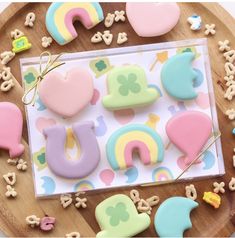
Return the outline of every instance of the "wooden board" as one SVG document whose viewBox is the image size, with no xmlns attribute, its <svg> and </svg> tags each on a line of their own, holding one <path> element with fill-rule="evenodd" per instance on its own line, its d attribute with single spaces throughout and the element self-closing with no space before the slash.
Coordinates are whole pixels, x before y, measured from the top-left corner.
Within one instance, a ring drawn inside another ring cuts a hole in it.
<svg viewBox="0 0 235 238">
<path fill-rule="evenodd" d="M 124 46 L 162 42 L 204 37 L 204 31 L 192 32 L 187 24 L 186 19 L 195 12 L 200 15 L 205 23 L 215 23 L 217 32 L 214 37 L 208 37 L 209 49 L 214 87 L 220 127 L 222 134 L 222 140 L 224 157 L 226 169 L 226 175 L 216 179 L 209 179 L 201 181 L 193 182 L 197 189 L 198 193 L 199 208 L 194 210 L 191 215 L 193 224 L 193 228 L 185 232 L 185 236 L 229 236 L 233 232 L 235 228 L 230 220 L 230 214 L 231 210 L 235 210 L 234 194 L 228 190 L 222 197 L 222 205 L 217 211 L 202 201 L 203 192 L 212 190 L 212 182 L 216 180 L 226 182 L 226 189 L 231 176 L 235 175 L 232 165 L 233 145 L 234 139 L 231 134 L 233 124 L 224 116 L 224 112 L 229 108 L 234 106 L 234 102 L 230 103 L 223 98 L 224 91 L 218 83 L 219 79 L 223 83 L 224 71 L 224 60 L 222 54 L 218 52 L 217 41 L 227 39 L 234 44 L 231 46 L 235 49 L 235 20 L 217 4 L 211 3 L 180 3 L 182 13 L 180 21 L 176 27 L 169 33 L 161 37 L 149 38 L 142 38 L 137 36 L 131 27 L 128 22 L 114 25 L 111 29 L 115 37 L 119 31 L 124 31 L 128 33 L 129 41 Z M 31 168 L 25 173 L 17 172 L 15 167 L 7 164 L 8 154 L 1 150 L 0 153 L 0 176 L 10 171 L 16 171 L 17 175 L 17 183 L 15 187 L 18 192 L 18 197 L 14 200 L 8 200 L 5 196 L 5 189 L 6 185 L 2 179 L 0 181 L 0 228 L 7 236 L 62 236 L 72 231 L 80 231 L 82 236 L 94 236 L 99 230 L 94 214 L 96 205 L 103 200 L 111 195 L 118 193 L 122 193 L 129 194 L 130 189 L 122 189 L 106 192 L 94 194 L 88 194 L 88 208 L 83 210 L 77 210 L 73 205 L 65 210 L 61 206 L 58 198 L 35 200 L 32 173 Z M 23 57 L 37 56 L 44 50 L 41 46 L 41 39 L 44 35 L 48 35 L 44 22 L 46 12 L 49 5 L 46 3 L 16 3 L 9 6 L 0 16 L 0 52 L 11 49 L 10 31 L 16 28 L 22 30 L 33 44 L 32 49 L 16 56 L 15 58 L 9 65 L 18 82 L 14 89 L 7 94 L 0 92 L 0 101 L 9 101 L 17 104 L 24 114 L 24 107 L 21 102 L 22 92 L 19 59 Z M 85 30 L 78 22 L 75 27 L 79 27 L 79 37 L 70 44 L 62 47 L 54 43 L 49 50 L 53 53 L 65 52 L 76 52 L 106 48 L 105 44 L 99 44 L 95 45 L 90 43 L 90 37 L 97 31 L 102 31 L 105 29 L 102 23 L 90 31 Z M 177 195 L 184 196 L 185 183 L 178 184 L 147 188 L 138 188 L 143 198 L 158 194 L 162 201 L 169 197 Z M 57 221 L 54 231 L 46 234 L 37 229 L 32 229 L 26 226 L 25 221 L 25 217 L 34 213 L 41 218 L 46 214 L 56 217 Z M 35 12 L 37 16 L 37 20 L 33 29 L 24 28 L 24 22 L 26 14 L 31 11 Z M 102 4 L 105 15 L 109 12 L 125 9 L 125 3 L 106 3 Z M 26 150 L 23 157 L 30 164 L 26 123 L 24 120 L 24 127 L 23 138 Z M 150 228 L 138 236 L 156 236 L 152 222 Z M 114 39 L 111 47 L 118 47 Z M 156 210 L 154 207 L 151 217 L 152 221 Z"/>
</svg>

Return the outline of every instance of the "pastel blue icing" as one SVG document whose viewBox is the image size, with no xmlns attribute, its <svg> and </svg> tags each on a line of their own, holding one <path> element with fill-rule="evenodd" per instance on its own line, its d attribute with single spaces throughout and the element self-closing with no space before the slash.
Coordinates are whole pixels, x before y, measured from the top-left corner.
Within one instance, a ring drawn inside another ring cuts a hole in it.
<svg viewBox="0 0 235 238">
<path fill-rule="evenodd" d="M 59 32 L 54 20 L 54 17 L 56 11 L 60 6 L 64 4 L 64 2 L 53 2 L 48 9 L 46 16 L 46 26 L 48 31 L 55 40 L 56 41 L 61 45 L 64 45 L 66 42 L 62 35 Z M 95 3 L 91 3 L 94 7 L 96 10 L 98 14 L 99 21 L 102 21 L 104 18 L 103 12 L 102 8 L 99 3 L 93 2 Z M 53 19 L 50 18 L 52 18 L 53 16 Z"/>
<path fill-rule="evenodd" d="M 161 80 L 164 88 L 167 92 L 170 95 L 178 100 L 188 100 L 193 99 L 197 97 L 197 93 L 195 91 L 193 87 L 194 81 L 198 76 L 198 74 L 192 67 L 192 62 L 195 58 L 195 54 L 191 52 L 186 52 L 184 53 L 175 55 L 168 59 L 164 65 L 163 66 L 161 73 Z"/>
<path fill-rule="evenodd" d="M 164 146 L 161 138 L 157 133 L 156 131 L 155 131 L 151 128 L 147 126 L 138 124 L 131 124 L 133 125 L 128 125 L 124 127 L 121 128 L 113 133 L 110 137 L 106 145 L 106 151 L 108 160 L 111 166 L 114 170 L 116 170 L 120 169 L 118 163 L 117 164 L 117 159 L 115 155 L 115 149 L 117 140 L 124 134 L 128 132 L 135 131 L 142 131 L 147 133 L 151 135 L 151 136 L 156 142 L 158 146 L 158 162 L 159 162 L 163 161 L 164 157 Z M 138 140 L 138 138 L 135 139 Z"/>
<path fill-rule="evenodd" d="M 154 222 L 155 229 L 159 236 L 162 237 L 183 237 L 183 234 L 185 230 L 191 228 L 192 224 L 190 218 L 190 213 L 192 209 L 196 208 L 199 204 L 196 202 L 188 198 L 182 197 L 172 197 L 170 198 L 165 200 L 159 207 L 155 215 Z"/>
</svg>

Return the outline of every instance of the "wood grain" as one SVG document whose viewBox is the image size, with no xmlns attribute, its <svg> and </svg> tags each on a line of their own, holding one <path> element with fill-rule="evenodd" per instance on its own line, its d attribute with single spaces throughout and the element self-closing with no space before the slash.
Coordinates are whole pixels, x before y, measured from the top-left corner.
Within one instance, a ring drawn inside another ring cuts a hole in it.
<svg viewBox="0 0 235 238">
<path fill-rule="evenodd" d="M 103 200 L 111 195 L 118 193 L 122 193 L 129 194 L 129 189 L 122 189 L 105 192 L 93 193 L 88 194 L 88 208 L 83 210 L 77 210 L 73 205 L 65 210 L 61 206 L 58 198 L 35 200 L 32 173 L 31 168 L 25 173 L 21 173 L 6 163 L 8 157 L 7 153 L 1 150 L 0 153 L 0 174 L 2 175 L 9 171 L 16 171 L 17 175 L 17 180 L 16 189 L 19 195 L 16 200 L 8 200 L 5 196 L 5 184 L 3 180 L 0 180 L 0 227 L 3 232 L 9 236 L 63 236 L 67 233 L 78 230 L 84 236 L 94 236 L 100 230 L 95 220 L 94 213 L 96 205 Z M 228 39 L 231 43 L 235 42 L 235 20 L 217 4 L 211 3 L 180 3 L 182 13 L 180 21 L 176 27 L 170 32 L 164 36 L 151 38 L 144 38 L 138 37 L 128 23 L 115 24 L 111 29 L 113 34 L 116 36 L 118 32 L 123 31 L 128 32 L 129 40 L 125 46 L 162 42 L 204 37 L 203 30 L 196 32 L 191 31 L 186 21 L 187 17 L 191 15 L 195 12 L 200 15 L 205 23 L 215 23 L 217 32 L 215 36 L 208 37 L 208 41 L 214 87 L 219 123 L 222 136 L 223 151 L 226 170 L 226 175 L 215 180 L 220 181 L 225 181 L 227 185 L 232 175 L 234 177 L 234 169 L 232 166 L 233 142 L 234 139 L 231 134 L 231 130 L 234 125 L 224 116 L 224 112 L 229 108 L 234 107 L 234 102 L 228 102 L 223 98 L 224 92 L 220 85 L 216 82 L 220 80 L 225 87 L 223 80 L 224 74 L 224 60 L 222 54 L 218 52 L 217 41 Z M 0 52 L 11 49 L 10 31 L 17 28 L 23 31 L 33 45 L 32 49 L 16 56 L 14 60 L 9 65 L 17 80 L 17 84 L 15 88 L 8 93 L 0 93 L 0 101 L 8 101 L 16 103 L 24 114 L 24 107 L 21 102 L 22 92 L 19 59 L 23 57 L 37 56 L 44 50 L 41 46 L 41 39 L 44 35 L 48 35 L 44 22 L 45 14 L 48 7 L 47 3 L 16 3 L 11 5 L 0 17 Z M 201 199 L 204 191 L 210 191 L 212 188 L 212 182 L 216 179 L 208 179 L 193 182 L 198 191 L 198 200 L 200 204 L 199 208 L 194 210 L 191 215 L 193 224 L 193 228 L 185 232 L 185 236 L 229 236 L 235 229 L 230 220 L 230 211 L 235 209 L 234 194 L 228 191 L 222 196 L 222 204 L 220 208 L 216 210 L 204 203 Z M 106 48 L 105 44 L 100 44 L 94 45 L 90 43 L 90 38 L 95 32 L 104 30 L 103 24 L 99 25 L 92 30 L 88 31 L 78 23 L 74 23 L 79 30 L 79 37 L 70 44 L 62 47 L 54 43 L 50 49 L 51 53 L 68 52 L 78 52 Z M 161 201 L 171 196 L 178 195 L 184 196 L 184 188 L 186 183 L 179 183 L 177 184 L 146 188 L 138 188 L 143 198 L 156 194 L 160 196 Z M 25 217 L 32 214 L 42 217 L 46 214 L 56 217 L 57 221 L 56 227 L 53 232 L 46 234 L 37 229 L 28 228 L 25 224 Z M 35 12 L 37 16 L 37 20 L 33 29 L 26 28 L 23 26 L 26 14 L 31 11 Z M 103 3 L 102 6 L 106 14 L 115 10 L 121 10 L 125 8 L 125 3 Z M 26 124 L 24 120 L 24 127 L 23 138 L 26 149 L 23 158 L 30 163 Z M 156 236 L 152 222 L 150 228 L 138 236 Z M 119 47 L 114 40 L 110 47 Z M 151 219 L 153 219 L 156 209 L 154 207 Z M 235 49 L 235 44 L 231 46 Z"/>
</svg>

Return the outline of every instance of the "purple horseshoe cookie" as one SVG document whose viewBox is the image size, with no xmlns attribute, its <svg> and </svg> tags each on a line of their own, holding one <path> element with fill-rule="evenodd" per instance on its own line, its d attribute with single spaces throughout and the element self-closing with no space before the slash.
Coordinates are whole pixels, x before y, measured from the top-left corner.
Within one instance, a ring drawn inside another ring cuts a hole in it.
<svg viewBox="0 0 235 238">
<path fill-rule="evenodd" d="M 57 125 L 44 129 L 43 133 L 46 138 L 46 160 L 50 169 L 57 175 L 63 177 L 73 179 L 78 179 L 83 178 L 87 176 L 94 171 L 98 164 L 100 160 L 100 152 L 97 140 L 93 130 L 94 126 L 94 122 L 85 122 L 83 123 L 77 123 L 73 124 L 72 129 L 75 136 L 80 145 L 81 151 L 81 155 L 79 160 L 72 161 L 67 159 L 65 154 L 66 132 L 66 128 L 61 125 Z"/>
</svg>

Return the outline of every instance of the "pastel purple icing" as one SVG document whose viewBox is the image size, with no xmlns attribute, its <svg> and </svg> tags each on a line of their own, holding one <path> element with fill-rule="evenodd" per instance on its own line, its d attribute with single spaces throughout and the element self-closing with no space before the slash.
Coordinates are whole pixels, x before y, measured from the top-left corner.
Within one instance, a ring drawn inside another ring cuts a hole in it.
<svg viewBox="0 0 235 238">
<path fill-rule="evenodd" d="M 98 164 L 100 160 L 100 152 L 98 144 L 96 137 L 94 133 L 94 122 L 85 122 L 83 123 L 76 123 L 72 125 L 72 129 L 75 137 L 80 144 L 81 152 L 81 157 L 77 160 L 70 160 L 66 159 L 65 151 L 66 135 L 66 128 L 62 125 L 55 125 L 47 128 L 43 130 L 43 133 L 46 138 L 46 160 L 49 167 L 56 175 L 67 178 L 74 179 L 84 178 L 94 171 Z"/>
</svg>

